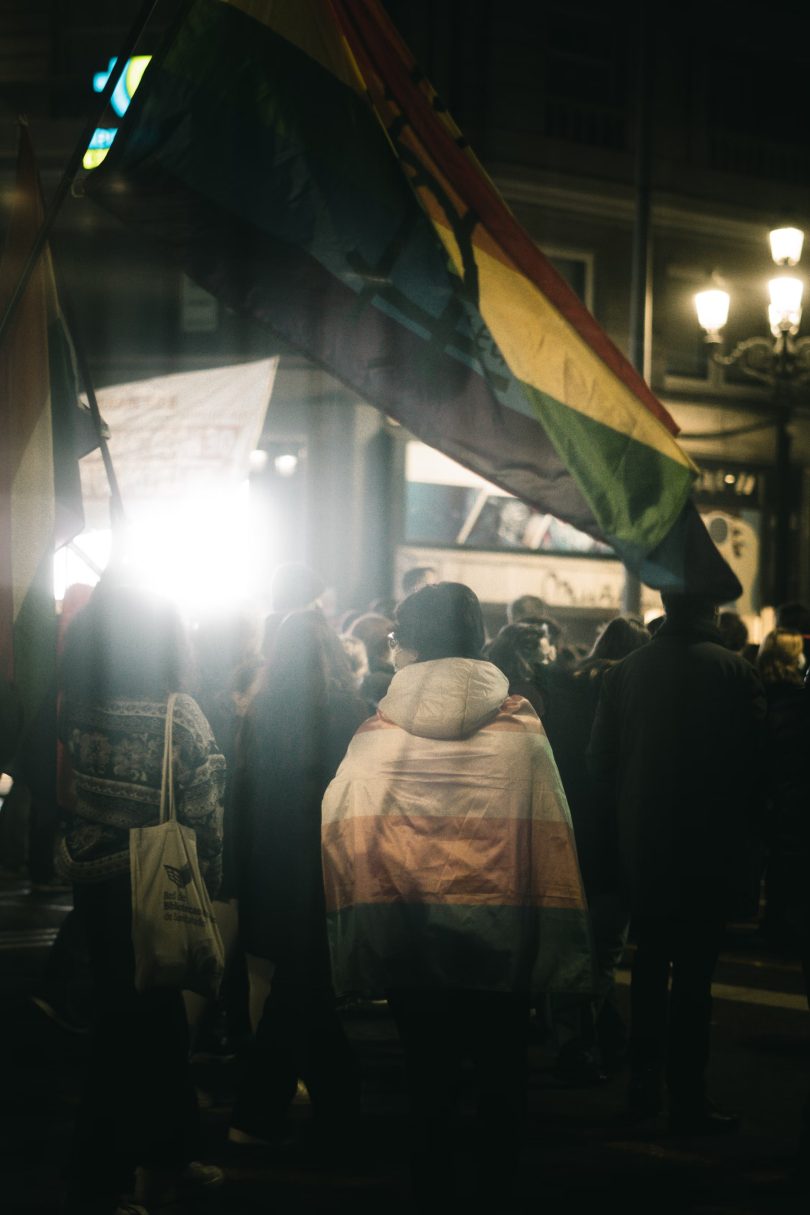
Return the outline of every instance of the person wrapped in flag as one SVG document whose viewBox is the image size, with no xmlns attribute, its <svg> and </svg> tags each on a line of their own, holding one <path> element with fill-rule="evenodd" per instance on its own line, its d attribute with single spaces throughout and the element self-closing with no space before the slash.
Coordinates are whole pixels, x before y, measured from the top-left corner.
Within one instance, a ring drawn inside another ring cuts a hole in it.
<svg viewBox="0 0 810 1215">
<path fill-rule="evenodd" d="M 415 1120 L 413 1179 L 417 1199 L 452 1200 L 449 1141 L 456 1071 L 464 1055 L 472 1055 L 477 1072 L 480 1187 L 499 1201 L 516 1164 L 526 1087 L 526 1022 L 530 1006 L 546 991 L 592 991 L 592 966 L 588 920 L 567 802 L 543 726 L 528 701 L 508 694 L 507 678 L 481 656 L 485 632 L 478 597 L 463 584 L 446 582 L 423 588 L 398 605 L 393 643 L 396 674 L 374 717 L 360 727 L 323 799 L 322 844 L 328 928 L 335 987 L 343 995 L 387 996 L 402 1040 Z"/>
</svg>

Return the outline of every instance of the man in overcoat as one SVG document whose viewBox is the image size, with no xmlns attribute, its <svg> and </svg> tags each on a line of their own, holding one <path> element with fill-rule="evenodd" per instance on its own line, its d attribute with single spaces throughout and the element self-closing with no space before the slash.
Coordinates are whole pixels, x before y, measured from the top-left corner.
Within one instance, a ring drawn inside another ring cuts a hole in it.
<svg viewBox="0 0 810 1215">
<path fill-rule="evenodd" d="M 629 1104 L 632 1115 L 656 1116 L 663 1106 L 663 1081 L 667 1080 L 670 1128 L 681 1133 L 715 1133 L 735 1129 L 736 1119 L 717 1110 L 706 1098 L 705 1073 L 709 1055 L 712 977 L 728 919 L 753 917 L 757 912 L 764 802 L 764 692 L 754 667 L 722 645 L 712 601 L 667 593 L 662 596 L 667 619 L 649 644 L 637 650 L 606 674 L 590 742 L 589 763 L 604 792 L 605 804 L 615 807 L 620 877 L 630 903 L 636 948 L 632 971 Z"/>
</svg>

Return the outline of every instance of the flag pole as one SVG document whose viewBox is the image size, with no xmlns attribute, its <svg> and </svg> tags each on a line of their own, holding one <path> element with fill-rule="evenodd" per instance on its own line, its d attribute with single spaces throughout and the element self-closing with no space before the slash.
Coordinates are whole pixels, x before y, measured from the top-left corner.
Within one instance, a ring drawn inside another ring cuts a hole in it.
<svg viewBox="0 0 810 1215">
<path fill-rule="evenodd" d="M 98 115 L 88 120 L 84 127 L 55 192 L 46 210 L 44 219 L 0 323 L 0 347 L 5 338 L 14 315 L 27 286 L 31 275 L 48 240 L 58 214 L 70 190 L 92 136 L 105 111 L 116 86 L 157 4 L 157 0 L 145 0 L 125 40 L 124 45 L 117 58 L 115 70 L 110 73 L 100 99 Z"/>
<path fill-rule="evenodd" d="M 650 231 L 653 79 L 646 5 L 642 0 L 637 11 L 637 65 L 635 193 L 636 200 L 632 255 L 629 348 L 631 362 L 640 375 L 649 383 L 649 327 L 651 318 Z M 642 598 L 641 581 L 636 573 L 625 567 L 621 609 L 625 614 L 640 615 Z"/>
<path fill-rule="evenodd" d="M 110 513 L 113 530 L 124 524 L 126 520 L 123 502 L 106 435 L 90 370 L 83 343 L 79 340 L 77 327 L 69 295 L 65 292 L 60 283 L 59 294 L 65 323 L 72 345 L 80 378 L 87 396 L 90 411 L 110 490 Z"/>
</svg>

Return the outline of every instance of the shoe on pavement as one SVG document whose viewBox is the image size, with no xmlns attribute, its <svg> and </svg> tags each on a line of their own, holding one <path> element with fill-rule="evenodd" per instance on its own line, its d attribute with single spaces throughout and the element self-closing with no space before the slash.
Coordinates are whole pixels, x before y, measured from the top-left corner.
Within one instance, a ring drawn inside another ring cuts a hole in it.
<svg viewBox="0 0 810 1215">
<path fill-rule="evenodd" d="M 245 1130 L 232 1124 L 228 1129 L 226 1137 L 228 1143 L 238 1148 L 245 1148 L 283 1150 L 293 1141 L 290 1131 L 286 1128 L 275 1131 L 266 1129 L 261 1132 Z"/>
<path fill-rule="evenodd" d="M 180 1174 L 179 1181 L 183 1187 L 208 1189 L 217 1188 L 225 1182 L 225 1172 L 218 1166 L 195 1161 L 190 1161 Z"/>
<path fill-rule="evenodd" d="M 254 1147 L 269 1147 L 274 1146 L 275 1141 L 267 1136 L 262 1136 L 246 1131 L 234 1126 L 229 1126 L 227 1133 L 227 1141 L 232 1144 L 239 1146 Z"/>
<path fill-rule="evenodd" d="M 56 1003 L 51 1001 L 40 995 L 34 995 L 30 997 L 32 1003 L 53 1023 L 66 1032 L 79 1035 L 85 1035 L 89 1033 L 88 1025 L 72 1018 L 68 1012 L 58 1007 Z"/>
<path fill-rule="evenodd" d="M 721 1110 L 710 1102 L 707 1101 L 698 1106 L 671 1106 L 669 1114 L 669 1130 L 675 1134 L 697 1136 L 714 1136 L 733 1133 L 739 1129 L 740 1120 L 737 1116 Z"/>
<path fill-rule="evenodd" d="M 215 1165 L 211 1165 L 196 1161 L 192 1161 L 182 1168 L 173 1170 L 151 1169 L 139 1167 L 136 1171 L 135 1199 L 137 1204 L 145 1201 L 150 1209 L 159 1207 L 177 1202 L 195 1192 L 199 1193 L 217 1188 L 225 1182 L 225 1175 L 222 1169 Z"/>
</svg>

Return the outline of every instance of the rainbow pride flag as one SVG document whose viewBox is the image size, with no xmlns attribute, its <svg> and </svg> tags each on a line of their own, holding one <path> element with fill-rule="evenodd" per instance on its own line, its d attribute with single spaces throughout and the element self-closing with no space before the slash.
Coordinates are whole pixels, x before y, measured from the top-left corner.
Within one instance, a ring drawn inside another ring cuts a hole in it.
<svg viewBox="0 0 810 1215">
<path fill-rule="evenodd" d="M 675 426 L 659 402 L 512 216 L 375 0 L 193 0 L 148 68 L 107 159 L 86 181 L 88 195 L 168 250 L 191 277 L 240 312 L 258 319 L 421 439 L 543 512 L 549 512 L 606 542 L 650 585 L 736 598 L 741 588 L 704 529 L 689 496 L 697 470 L 674 438 Z"/>
<path fill-rule="evenodd" d="M 0 350 L 0 676 L 16 686 L 23 707 L 24 748 L 30 749 L 32 739 L 48 740 L 43 764 L 55 764 L 56 621 L 53 581 L 54 546 L 68 541 L 84 528 L 78 460 L 97 444 L 88 412 L 79 406 L 72 350 L 59 306 L 50 251 L 46 248 L 37 264 Z M 39 178 L 27 126 L 21 123 L 14 205 L 0 269 L 0 315 L 4 314 L 45 214 Z M 28 765 L 40 768 L 39 756 Z"/>
</svg>

